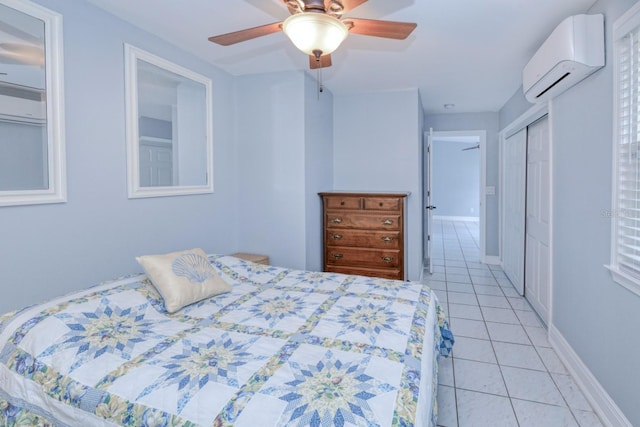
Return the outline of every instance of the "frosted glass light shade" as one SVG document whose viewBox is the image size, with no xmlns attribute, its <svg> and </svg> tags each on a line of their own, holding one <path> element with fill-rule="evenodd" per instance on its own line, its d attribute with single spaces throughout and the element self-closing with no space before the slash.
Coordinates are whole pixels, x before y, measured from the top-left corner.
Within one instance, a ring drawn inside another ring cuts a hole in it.
<svg viewBox="0 0 640 427">
<path fill-rule="evenodd" d="M 314 56 L 314 50 L 320 50 L 322 55 L 330 54 L 336 50 L 348 35 L 348 29 L 344 23 L 336 18 L 325 14 L 312 12 L 293 14 L 283 22 L 283 30 L 297 48 L 308 55 Z"/>
</svg>

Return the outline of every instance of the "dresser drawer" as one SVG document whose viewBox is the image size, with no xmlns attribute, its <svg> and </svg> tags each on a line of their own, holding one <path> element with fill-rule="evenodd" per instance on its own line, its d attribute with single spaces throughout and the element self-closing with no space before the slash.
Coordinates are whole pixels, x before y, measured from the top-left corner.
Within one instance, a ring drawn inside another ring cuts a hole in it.
<svg viewBox="0 0 640 427">
<path fill-rule="evenodd" d="M 399 210 L 401 206 L 402 199 L 398 198 L 380 197 L 363 197 L 363 208 L 366 210 Z"/>
<path fill-rule="evenodd" d="M 385 269 L 365 268 L 361 268 L 345 266 L 328 265 L 324 271 L 331 272 L 352 275 L 357 275 L 387 279 L 398 280 L 404 280 L 402 270 L 398 269 Z"/>
<path fill-rule="evenodd" d="M 325 223 L 327 228 L 361 228 L 377 230 L 401 230 L 401 214 L 388 214 L 390 215 L 377 214 L 379 215 L 362 213 L 331 211 L 326 213 L 325 218 Z"/>
<path fill-rule="evenodd" d="M 325 197 L 325 204 L 326 208 L 331 209 L 355 209 L 357 210 L 362 208 L 362 197 L 338 196 L 331 196 L 329 197 Z"/>
<path fill-rule="evenodd" d="M 325 263 L 333 265 L 366 266 L 382 268 L 386 268 L 397 267 L 401 265 L 400 260 L 400 250 L 386 250 L 351 248 L 347 247 L 328 246 L 325 253 Z"/>
<path fill-rule="evenodd" d="M 329 246 L 351 246 L 368 248 L 396 249 L 400 249 L 400 231 L 375 231 L 328 228 L 326 232 L 325 240 Z"/>
</svg>

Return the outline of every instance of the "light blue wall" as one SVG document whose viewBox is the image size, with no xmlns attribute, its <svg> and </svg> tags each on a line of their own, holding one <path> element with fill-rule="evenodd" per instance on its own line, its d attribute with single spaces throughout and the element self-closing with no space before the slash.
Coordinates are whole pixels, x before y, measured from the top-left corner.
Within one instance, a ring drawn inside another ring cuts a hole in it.
<svg viewBox="0 0 640 427">
<path fill-rule="evenodd" d="M 68 203 L 60 204 L 0 208 L 0 313 L 30 304 L 124 274 L 141 271 L 134 258 L 138 255 L 170 251 L 198 246 L 209 252 L 226 253 L 237 249 L 237 195 L 234 139 L 233 83 L 232 77 L 159 39 L 125 23 L 83 2 L 60 0 L 38 0 L 40 4 L 62 14 L 64 21 L 64 54 Z M 125 149 L 124 42 L 130 43 L 212 78 L 214 94 L 214 118 L 215 194 L 131 200 L 127 198 Z"/>
<path fill-rule="evenodd" d="M 0 312 L 30 304 L 105 280 L 141 270 L 134 259 L 137 255 L 178 250 L 197 246 L 214 253 L 245 251 L 268 254 L 275 265 L 316 270 L 322 269 L 322 217 L 318 192 L 333 189 L 333 98 L 329 90 L 317 97 L 315 80 L 303 72 L 276 73 L 235 78 L 167 43 L 83 2 L 72 3 L 61 0 L 40 0 L 41 4 L 64 15 L 64 39 L 68 202 L 64 204 L 0 208 L 0 269 L 3 273 Z M 125 113 L 123 45 L 127 42 L 212 78 L 214 106 L 214 194 L 205 195 L 128 200 L 126 190 Z"/>
<path fill-rule="evenodd" d="M 326 90 L 318 96 L 316 80 L 306 73 L 305 78 L 305 170 L 306 212 L 306 270 L 321 271 L 323 267 L 323 229 L 322 204 L 317 192 L 331 190 L 333 186 L 333 96 L 331 92 Z"/>
<path fill-rule="evenodd" d="M 638 384 L 640 384 L 640 297 L 617 285 L 603 266 L 610 262 L 611 220 L 601 213 L 611 209 L 613 112 L 612 26 L 615 20 L 637 1 L 631 0 L 599 0 L 588 13 L 605 13 L 607 66 L 554 99 L 551 106 L 551 123 L 553 162 L 553 305 L 552 322 L 625 414 L 633 426 L 640 426 L 640 413 Z M 507 121 L 519 116 L 527 107 L 517 92 L 500 114 Z"/>
<path fill-rule="evenodd" d="M 291 268 L 322 270 L 322 217 L 318 192 L 332 188 L 332 94 L 325 90 L 318 100 L 314 82 L 305 72 L 293 71 L 237 77 L 237 148 L 240 161 L 238 180 L 239 202 L 238 206 L 239 246 L 241 251 L 269 254 L 272 264 Z"/>
<path fill-rule="evenodd" d="M 425 129 L 433 128 L 434 131 L 487 130 L 486 151 L 486 185 L 495 187 L 496 194 L 486 196 L 486 236 L 485 244 L 487 256 L 499 256 L 499 149 L 498 138 L 499 114 L 492 112 L 484 113 L 431 114 L 425 116 Z"/>
<path fill-rule="evenodd" d="M 338 190 L 353 191 L 408 191 L 412 193 L 407 200 L 407 243 L 408 277 L 412 280 L 419 279 L 422 269 L 422 132 L 421 119 L 422 111 L 417 90 L 367 93 L 334 97 L 334 188 Z"/>
<path fill-rule="evenodd" d="M 552 107 L 553 169 L 553 215 L 554 275 L 553 322 L 624 412 L 632 425 L 640 425 L 640 413 L 638 384 L 640 384 L 640 297 L 615 284 L 603 266 L 610 261 L 611 220 L 600 213 L 611 208 L 611 182 L 613 119 L 612 109 L 613 77 L 611 33 L 614 20 L 636 1 L 629 0 L 608 0 L 598 2 L 590 13 L 605 12 L 607 33 L 607 67 L 554 100 Z"/>
<path fill-rule="evenodd" d="M 479 217 L 480 155 L 480 149 L 462 151 L 467 148 L 473 147 L 473 144 L 461 142 L 438 140 L 434 138 L 432 145 L 432 202 L 437 208 L 433 213 L 439 216 L 462 217 Z"/>
<path fill-rule="evenodd" d="M 294 268 L 304 268 L 306 263 L 305 248 L 305 165 L 304 161 L 305 145 L 304 72 L 281 72 L 276 73 L 242 76 L 237 78 L 237 146 L 240 172 L 238 177 L 239 207 L 238 217 L 239 233 L 239 246 L 241 251 L 269 254 L 272 264 Z"/>
<path fill-rule="evenodd" d="M 499 127 L 501 130 L 516 120 L 521 115 L 534 105 L 527 101 L 524 95 L 522 85 L 521 87 L 516 91 L 499 112 Z"/>
</svg>

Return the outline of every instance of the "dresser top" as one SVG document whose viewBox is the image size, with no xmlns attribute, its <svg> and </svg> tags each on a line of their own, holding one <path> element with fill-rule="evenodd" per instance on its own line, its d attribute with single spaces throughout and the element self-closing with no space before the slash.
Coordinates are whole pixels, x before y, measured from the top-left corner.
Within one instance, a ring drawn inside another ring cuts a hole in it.
<svg viewBox="0 0 640 427">
<path fill-rule="evenodd" d="M 396 192 L 374 191 L 347 191 L 334 190 L 330 191 L 322 192 L 317 193 L 321 196 L 374 196 L 403 197 L 407 197 L 412 193 L 408 192 Z"/>
</svg>

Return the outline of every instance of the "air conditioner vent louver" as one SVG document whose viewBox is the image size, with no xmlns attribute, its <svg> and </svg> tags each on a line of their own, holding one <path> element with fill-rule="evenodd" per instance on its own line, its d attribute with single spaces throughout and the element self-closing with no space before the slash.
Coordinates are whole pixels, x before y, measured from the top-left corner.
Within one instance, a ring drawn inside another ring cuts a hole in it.
<svg viewBox="0 0 640 427">
<path fill-rule="evenodd" d="M 561 82 L 566 78 L 572 74 L 570 73 L 565 73 L 565 74 L 552 84 L 541 92 L 541 93 L 536 96 L 536 100 L 537 99 L 541 97 L 554 87 Z"/>
<path fill-rule="evenodd" d="M 523 70 L 523 90 L 528 101 L 535 103 L 545 101 L 563 92 L 600 68 L 604 66 L 604 18 L 602 14 L 595 15 L 575 15 L 564 20 L 551 34 L 538 50 Z"/>
</svg>

